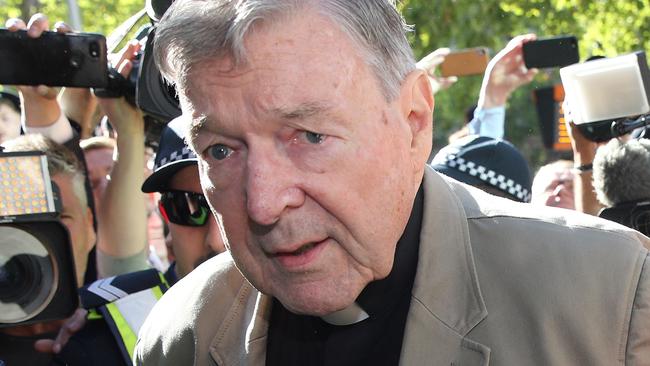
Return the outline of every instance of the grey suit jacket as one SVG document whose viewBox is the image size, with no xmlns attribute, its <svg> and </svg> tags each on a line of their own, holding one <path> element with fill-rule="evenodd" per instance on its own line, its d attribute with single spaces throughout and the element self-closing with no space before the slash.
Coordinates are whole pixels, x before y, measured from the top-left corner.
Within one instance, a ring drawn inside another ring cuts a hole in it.
<svg viewBox="0 0 650 366">
<path fill-rule="evenodd" d="M 648 255 L 649 238 L 611 222 L 565 210 L 537 207 L 496 198 L 452 180 L 444 179 L 427 168 L 424 179 L 425 204 L 418 265 L 406 327 L 400 364 L 408 365 L 650 365 L 650 275 Z M 167 292 L 153 310 L 140 332 L 135 358 L 137 365 L 264 365 L 271 298 L 258 292 L 241 276 L 229 255 L 224 253 L 205 263 Z"/>
</svg>

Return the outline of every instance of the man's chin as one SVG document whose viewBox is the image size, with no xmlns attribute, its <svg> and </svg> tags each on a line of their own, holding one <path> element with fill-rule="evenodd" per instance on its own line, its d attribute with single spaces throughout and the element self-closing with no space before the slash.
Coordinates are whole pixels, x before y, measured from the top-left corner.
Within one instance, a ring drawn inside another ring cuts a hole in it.
<svg viewBox="0 0 650 366">
<path fill-rule="evenodd" d="M 351 305 L 354 301 L 344 304 L 345 305 L 317 302 L 309 303 L 293 304 L 291 303 L 287 304 L 283 303 L 284 307 L 291 312 L 295 314 L 322 317 L 344 309 Z"/>
<path fill-rule="evenodd" d="M 345 309 L 354 303 L 358 295 L 340 296 L 340 294 L 332 296 L 326 296 L 326 291 L 312 296 L 305 296 L 308 295 L 304 293 L 296 294 L 281 294 L 277 296 L 278 300 L 282 303 L 285 308 L 295 314 L 315 316 L 324 316 Z"/>
</svg>

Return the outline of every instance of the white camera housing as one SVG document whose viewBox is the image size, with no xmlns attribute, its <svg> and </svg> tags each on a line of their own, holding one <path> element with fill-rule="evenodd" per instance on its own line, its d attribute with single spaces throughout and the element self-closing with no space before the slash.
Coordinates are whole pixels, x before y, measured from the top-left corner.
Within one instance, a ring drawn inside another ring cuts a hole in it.
<svg viewBox="0 0 650 366">
<path fill-rule="evenodd" d="M 610 58 L 606 58 L 568 66 L 560 69 L 560 74 L 566 95 L 565 99 L 569 104 L 573 121 L 577 125 L 595 122 L 611 121 L 650 113 L 649 87 L 650 75 L 646 60 L 645 53 L 641 51 L 626 55 Z"/>
</svg>

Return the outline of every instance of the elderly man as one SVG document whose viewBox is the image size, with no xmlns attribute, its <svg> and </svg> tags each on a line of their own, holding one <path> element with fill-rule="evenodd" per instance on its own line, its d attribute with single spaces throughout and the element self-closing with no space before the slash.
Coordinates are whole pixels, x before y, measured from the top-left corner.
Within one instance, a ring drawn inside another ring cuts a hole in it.
<svg viewBox="0 0 650 366">
<path fill-rule="evenodd" d="M 650 359 L 650 277 L 646 269 L 648 239 L 626 228 L 590 217 L 522 204 L 497 198 L 441 176 L 424 166 L 431 149 L 433 99 L 426 72 L 416 69 L 404 31 L 404 22 L 390 0 L 261 1 L 176 0 L 159 25 L 155 50 L 163 74 L 177 84 L 184 113 L 192 116 L 189 140 L 198 157 L 202 188 L 226 236 L 228 253 L 207 261 L 173 287 L 156 306 L 141 330 L 134 361 L 147 365 L 487 365 L 588 365 L 639 364 Z"/>
</svg>

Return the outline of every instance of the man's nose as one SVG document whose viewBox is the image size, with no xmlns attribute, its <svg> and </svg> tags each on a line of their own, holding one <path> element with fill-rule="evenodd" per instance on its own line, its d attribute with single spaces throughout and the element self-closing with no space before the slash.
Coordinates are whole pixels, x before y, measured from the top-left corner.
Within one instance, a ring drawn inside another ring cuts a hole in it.
<svg viewBox="0 0 650 366">
<path fill-rule="evenodd" d="M 302 205 L 305 199 L 303 190 L 298 185 L 299 170 L 292 162 L 290 158 L 275 148 L 269 148 L 262 150 L 249 150 L 246 181 L 246 204 L 250 219 L 261 225 L 270 225 L 275 223 L 281 216 L 285 209 Z"/>
</svg>

